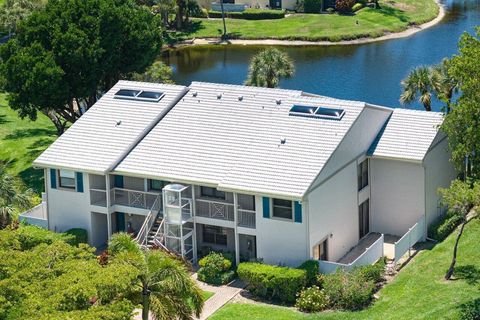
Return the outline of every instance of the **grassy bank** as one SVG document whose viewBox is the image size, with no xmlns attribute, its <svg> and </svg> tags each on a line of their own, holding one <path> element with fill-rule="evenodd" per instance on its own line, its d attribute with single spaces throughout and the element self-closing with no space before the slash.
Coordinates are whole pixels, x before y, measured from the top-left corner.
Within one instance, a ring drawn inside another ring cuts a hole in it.
<svg viewBox="0 0 480 320">
<path fill-rule="evenodd" d="M 375 304 L 362 312 L 327 312 L 318 314 L 306 315 L 289 308 L 273 306 L 231 303 L 225 306 L 216 313 L 209 319 L 214 320 L 242 319 L 246 317 L 250 320 L 261 319 L 291 320 L 300 319 L 312 320 L 317 319 L 436 319 L 460 319 L 460 313 L 467 303 L 476 301 L 478 309 L 480 306 L 480 250 L 478 250 L 478 243 L 480 232 L 480 219 L 474 219 L 467 225 L 459 247 L 459 256 L 456 269 L 457 279 L 452 281 L 444 281 L 443 276 L 448 267 L 451 257 L 454 240 L 456 232 L 451 235 L 443 242 L 437 245 L 433 249 L 424 251 L 417 255 L 411 263 L 405 267 L 394 281 L 379 292 L 380 298 Z"/>
<path fill-rule="evenodd" d="M 32 188 L 37 192 L 43 191 L 43 171 L 31 167 L 32 161 L 56 139 L 56 131 L 50 120 L 41 114 L 39 114 L 37 121 L 33 122 L 27 119 L 22 120 L 18 117 L 17 113 L 8 107 L 5 94 L 0 94 L 0 161 L 7 163 L 9 172 L 23 180 L 28 187 Z"/>
<path fill-rule="evenodd" d="M 439 9 L 434 0 L 394 0 L 390 1 L 380 1 L 381 9 L 364 8 L 355 14 L 351 15 L 325 14 L 293 14 L 283 19 L 275 20 L 251 20 L 227 19 L 227 30 L 231 38 L 250 39 L 273 39 L 318 41 L 325 40 L 334 41 L 349 40 L 368 37 L 378 37 L 390 32 L 400 32 L 412 25 L 418 25 L 432 20 L 438 15 Z M 193 19 L 189 30 L 179 35 L 182 39 L 194 37 L 198 38 L 219 37 L 223 29 L 221 19 Z"/>
</svg>

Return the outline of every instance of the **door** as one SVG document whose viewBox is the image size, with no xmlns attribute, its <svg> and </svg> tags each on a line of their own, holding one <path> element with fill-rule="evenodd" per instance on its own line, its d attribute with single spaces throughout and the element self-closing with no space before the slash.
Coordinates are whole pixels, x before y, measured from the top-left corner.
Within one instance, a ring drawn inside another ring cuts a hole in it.
<svg viewBox="0 0 480 320">
<path fill-rule="evenodd" d="M 116 220 L 117 232 L 125 232 L 125 214 L 120 212 L 117 212 L 116 215 Z"/>
<path fill-rule="evenodd" d="M 269 0 L 269 4 L 271 9 L 281 9 L 282 7 L 281 0 Z"/>
<path fill-rule="evenodd" d="M 364 201 L 359 207 L 359 236 L 360 240 L 362 238 L 369 233 L 369 200 Z"/>
<path fill-rule="evenodd" d="M 313 254 L 314 259 L 317 260 L 321 260 L 328 261 L 328 257 L 327 253 L 328 243 L 327 244 L 328 239 L 325 239 L 314 247 Z"/>
</svg>

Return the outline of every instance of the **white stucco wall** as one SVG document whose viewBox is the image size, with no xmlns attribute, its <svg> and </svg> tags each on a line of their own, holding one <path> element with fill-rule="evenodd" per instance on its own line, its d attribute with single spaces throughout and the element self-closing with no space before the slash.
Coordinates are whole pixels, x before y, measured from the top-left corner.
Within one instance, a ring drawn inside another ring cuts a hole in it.
<svg viewBox="0 0 480 320">
<path fill-rule="evenodd" d="M 307 233 L 305 211 L 302 207 L 302 223 L 298 223 L 294 222 L 277 220 L 273 218 L 263 218 L 263 205 L 261 196 L 256 196 L 256 222 L 257 258 L 263 258 L 264 262 L 268 264 L 280 264 L 295 267 L 309 258 L 307 243 Z"/>
<path fill-rule="evenodd" d="M 426 169 L 426 196 L 425 200 L 427 220 L 427 225 L 429 225 L 437 219 L 444 213 L 439 203 L 440 199 L 438 192 L 438 188 L 444 188 L 449 186 L 452 180 L 456 178 L 457 174 L 452 163 L 449 160 L 451 155 L 448 149 L 448 139 L 443 139 L 428 152 L 423 163 Z"/>
<path fill-rule="evenodd" d="M 87 230 L 89 239 L 90 243 L 92 238 L 89 189 L 89 175 L 85 173 L 83 175 L 83 180 L 84 192 L 77 192 L 73 190 L 60 189 L 57 182 L 57 189 L 51 189 L 50 170 L 49 168 L 46 172 L 46 179 L 48 206 L 48 211 L 49 229 L 58 232 L 63 232 L 73 228 L 82 228 Z"/>
<path fill-rule="evenodd" d="M 392 160 L 380 159 L 370 159 L 370 186 L 371 190 L 370 213 L 370 226 L 372 231 L 400 236 L 404 234 L 424 213 L 425 209 L 425 190 L 424 169 L 420 163 L 415 163 Z"/>
<path fill-rule="evenodd" d="M 357 162 L 353 161 L 334 176 L 312 191 L 307 196 L 309 216 L 309 229 L 310 241 L 309 245 L 310 255 L 313 256 L 313 246 L 328 237 L 328 260 L 333 261 L 338 260 L 354 246 L 356 245 L 359 239 L 358 228 L 358 202 L 357 179 Z"/>
</svg>

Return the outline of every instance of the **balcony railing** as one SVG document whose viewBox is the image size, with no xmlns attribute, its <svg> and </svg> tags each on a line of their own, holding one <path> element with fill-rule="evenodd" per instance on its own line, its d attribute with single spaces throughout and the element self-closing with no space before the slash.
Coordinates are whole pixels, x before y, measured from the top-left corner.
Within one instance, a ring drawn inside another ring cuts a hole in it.
<svg viewBox="0 0 480 320">
<path fill-rule="evenodd" d="M 223 220 L 234 221 L 234 205 L 230 203 L 214 201 L 201 199 L 196 199 L 196 214 L 197 216 L 210 218 Z"/>
<path fill-rule="evenodd" d="M 256 228 L 256 226 L 255 211 L 250 210 L 238 209 L 238 218 L 237 223 L 239 227 Z"/>
<path fill-rule="evenodd" d="M 135 190 L 120 188 L 112 188 L 111 191 L 111 205 L 119 205 L 138 208 L 150 210 L 150 209 L 157 210 L 157 211 L 162 209 L 161 193 L 146 192 Z M 106 190 L 96 189 L 90 189 L 91 204 L 94 205 L 106 207 Z M 157 197 L 161 200 L 156 201 Z"/>
</svg>

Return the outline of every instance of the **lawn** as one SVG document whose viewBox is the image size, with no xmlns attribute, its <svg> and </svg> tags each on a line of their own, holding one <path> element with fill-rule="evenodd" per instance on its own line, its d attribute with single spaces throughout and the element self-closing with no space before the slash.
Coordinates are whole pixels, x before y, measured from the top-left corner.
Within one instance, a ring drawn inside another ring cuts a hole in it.
<svg viewBox="0 0 480 320">
<path fill-rule="evenodd" d="M 214 292 L 206 291 L 202 291 L 202 296 L 204 301 L 206 301 L 214 295 Z"/>
<path fill-rule="evenodd" d="M 381 9 L 365 8 L 352 15 L 324 14 L 293 14 L 283 19 L 273 20 L 253 20 L 227 19 L 227 31 L 232 38 L 251 39 L 309 40 L 314 41 L 327 40 L 334 41 L 347 40 L 368 37 L 378 37 L 388 32 L 398 32 L 404 30 L 413 24 L 420 24 L 434 19 L 438 14 L 439 9 L 434 0 L 394 0 L 381 2 Z M 222 19 L 193 19 L 189 31 L 179 35 L 180 38 L 192 38 L 219 37 L 222 31 Z"/>
<path fill-rule="evenodd" d="M 27 186 L 34 189 L 39 194 L 43 189 L 43 170 L 35 169 L 31 167 L 32 161 L 56 139 L 56 131 L 49 119 L 41 114 L 38 115 L 38 119 L 34 122 L 27 119 L 22 120 L 18 117 L 17 113 L 8 107 L 5 95 L 0 93 L 0 161 L 7 163 L 8 172 L 22 179 Z"/>
<path fill-rule="evenodd" d="M 394 281 L 379 292 L 380 298 L 370 307 L 360 312 L 329 312 L 313 315 L 306 315 L 290 308 L 273 306 L 232 303 L 225 306 L 212 316 L 210 320 L 247 319 L 251 320 L 260 319 L 290 320 L 301 319 L 311 320 L 323 319 L 460 319 L 459 313 L 466 303 L 475 301 L 480 309 L 480 251 L 478 247 L 480 236 L 480 219 L 474 219 L 467 225 L 459 247 L 459 254 L 456 271 L 457 279 L 452 281 L 444 281 L 443 276 L 450 262 L 454 240 L 456 233 L 453 234 L 443 242 L 437 245 L 433 249 L 423 251 L 416 256 L 413 261 L 403 269 Z"/>
</svg>

